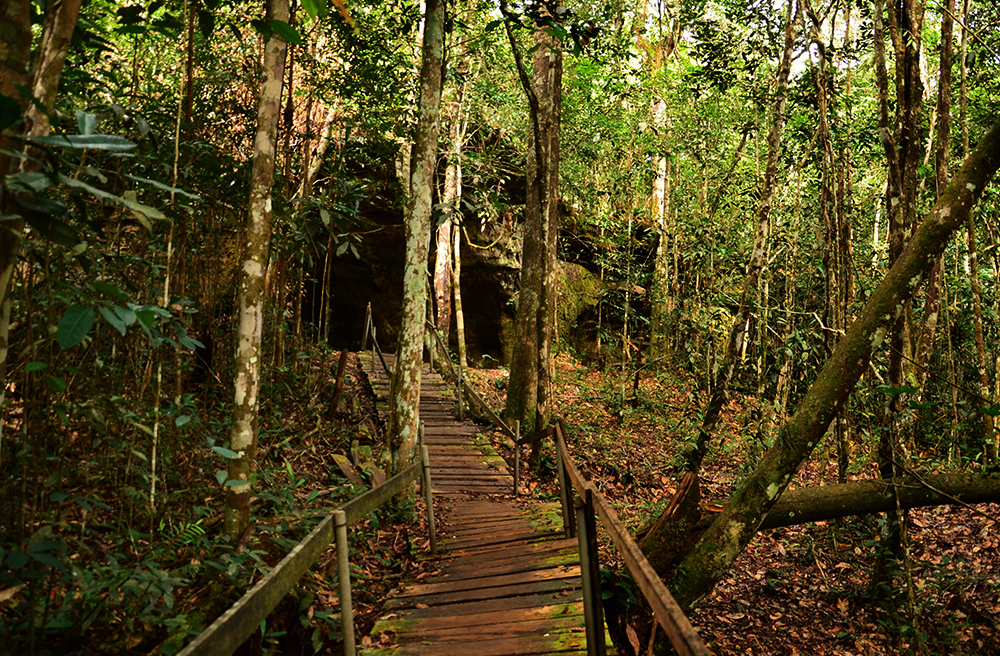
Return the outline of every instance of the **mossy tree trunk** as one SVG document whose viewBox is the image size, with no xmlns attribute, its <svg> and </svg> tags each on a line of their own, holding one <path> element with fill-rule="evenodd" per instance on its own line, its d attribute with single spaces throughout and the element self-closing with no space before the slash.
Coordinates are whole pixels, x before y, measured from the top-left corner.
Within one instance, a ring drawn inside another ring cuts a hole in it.
<svg viewBox="0 0 1000 656">
<path fill-rule="evenodd" d="M 251 175 L 246 230 L 246 240 L 239 274 L 237 347 L 235 364 L 233 416 L 229 447 L 238 456 L 229 460 L 227 476 L 224 521 L 224 534 L 235 542 L 246 529 L 249 522 L 251 484 L 250 477 L 257 451 L 257 427 L 266 280 L 272 225 L 272 189 L 274 178 L 275 154 L 287 43 L 274 32 L 265 44 L 263 73 L 258 106 L 257 126 Z M 289 0 L 267 0 L 265 12 L 268 20 L 289 21 Z"/>
<path fill-rule="evenodd" d="M 418 413 L 423 355 L 428 287 L 426 276 L 428 262 L 439 129 L 439 118 L 441 105 L 445 3 L 440 0 L 427 0 L 422 43 L 418 124 L 411 152 L 409 187 L 405 224 L 406 252 L 404 268 L 402 320 L 397 356 L 393 373 L 393 393 L 389 432 L 389 446 L 392 452 L 394 472 L 409 465 L 414 455 L 418 432 Z"/>
<path fill-rule="evenodd" d="M 851 391 L 866 369 L 874 351 L 880 347 L 928 275 L 954 231 L 964 226 L 975 202 L 1000 165 L 1000 126 L 998 122 L 984 137 L 916 230 L 909 243 L 870 298 L 863 311 L 840 342 L 793 415 L 780 429 L 773 445 L 752 473 L 744 479 L 727 505 L 687 553 L 679 565 L 670 587 L 681 606 L 689 609 L 710 591 L 749 543 L 765 517 L 826 431 L 831 421 L 843 407 Z"/>
</svg>

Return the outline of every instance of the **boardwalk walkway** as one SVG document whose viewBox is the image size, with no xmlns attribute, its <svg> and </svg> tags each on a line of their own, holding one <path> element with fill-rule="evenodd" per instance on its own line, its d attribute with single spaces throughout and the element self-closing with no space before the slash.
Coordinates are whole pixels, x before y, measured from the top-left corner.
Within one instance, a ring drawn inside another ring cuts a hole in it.
<svg viewBox="0 0 1000 656">
<path fill-rule="evenodd" d="M 360 652 L 368 656 L 409 655 L 459 656 L 562 655 L 587 653 L 577 540 L 564 538 L 558 504 L 546 504 L 512 499 L 512 479 L 501 459 L 471 421 L 457 421 L 456 402 L 450 386 L 426 366 L 422 375 L 420 415 L 425 424 L 425 440 L 430 452 L 433 487 L 444 529 L 431 575 L 418 582 L 408 580 L 388 602 L 371 635 L 372 648 Z M 388 384 L 380 365 L 372 369 L 369 356 L 360 355 L 380 402 L 387 400 Z M 609 653 L 614 653 L 610 641 L 605 635 Z"/>
</svg>

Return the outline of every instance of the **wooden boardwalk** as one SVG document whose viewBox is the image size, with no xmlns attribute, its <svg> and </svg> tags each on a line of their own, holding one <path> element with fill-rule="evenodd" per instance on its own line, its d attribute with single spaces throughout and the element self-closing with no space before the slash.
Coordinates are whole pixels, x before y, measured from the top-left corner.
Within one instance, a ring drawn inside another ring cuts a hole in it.
<svg viewBox="0 0 1000 656">
<path fill-rule="evenodd" d="M 359 652 L 368 656 L 411 655 L 457 656 L 558 655 L 586 654 L 586 642 L 577 539 L 565 539 L 558 505 L 512 499 L 512 479 L 503 461 L 471 421 L 458 422 L 453 389 L 425 365 L 422 376 L 420 415 L 425 425 L 425 441 L 430 453 L 433 489 L 440 506 L 439 556 L 432 561 L 431 574 L 420 581 L 407 580 L 388 602 L 370 637 L 372 647 Z M 387 401 L 388 384 L 380 364 L 372 372 L 370 356 L 360 355 L 381 404 Z M 605 632 L 608 654 L 614 651 Z"/>
</svg>

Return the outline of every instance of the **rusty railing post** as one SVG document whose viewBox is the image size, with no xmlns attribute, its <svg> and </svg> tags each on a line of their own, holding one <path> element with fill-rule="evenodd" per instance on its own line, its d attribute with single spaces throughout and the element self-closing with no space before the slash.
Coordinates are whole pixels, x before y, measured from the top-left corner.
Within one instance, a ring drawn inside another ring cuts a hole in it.
<svg viewBox="0 0 1000 656">
<path fill-rule="evenodd" d="M 428 529 L 431 554 L 436 554 L 437 548 L 432 486 L 428 446 L 421 444 L 422 478 L 422 484 L 427 512 Z"/>
<path fill-rule="evenodd" d="M 514 420 L 514 452 L 513 456 L 514 460 L 513 487 L 513 496 L 518 498 L 519 492 L 520 462 L 520 446 L 519 442 L 520 438 L 520 424 L 519 420 Z"/>
<path fill-rule="evenodd" d="M 600 586 L 600 573 L 598 559 L 599 554 L 596 539 L 596 524 L 590 488 L 585 491 L 586 499 L 575 496 L 574 501 L 582 583 L 588 656 L 605 656 L 606 652 L 601 591 Z"/>
<path fill-rule="evenodd" d="M 356 650 L 353 621 L 353 613 L 351 597 L 351 588 L 346 513 L 342 510 L 337 510 L 333 512 L 334 518 L 337 549 L 337 558 L 342 620 L 343 648 L 344 656 L 356 656 Z"/>
<path fill-rule="evenodd" d="M 460 360 L 458 367 L 458 405 L 459 421 L 464 421 L 463 394 L 463 368 Z"/>
<path fill-rule="evenodd" d="M 575 534 L 575 525 L 572 516 L 571 505 L 573 496 L 570 491 L 569 482 L 564 460 L 568 455 L 563 452 L 562 445 L 559 439 L 559 434 L 556 429 L 552 429 L 551 435 L 555 437 L 556 445 L 556 467 L 558 475 L 560 494 L 560 501 L 563 515 L 564 529 L 566 537 L 573 537 Z"/>
</svg>

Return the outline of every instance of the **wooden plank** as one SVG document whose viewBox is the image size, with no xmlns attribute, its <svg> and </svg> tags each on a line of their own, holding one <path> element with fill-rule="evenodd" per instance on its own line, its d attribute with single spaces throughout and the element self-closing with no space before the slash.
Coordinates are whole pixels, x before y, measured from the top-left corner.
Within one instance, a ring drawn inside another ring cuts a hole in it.
<svg viewBox="0 0 1000 656">
<path fill-rule="evenodd" d="M 581 633 L 567 633 L 545 636 L 522 636 L 506 638 L 497 638 L 482 640 L 467 640 L 463 642 L 424 642 L 407 644 L 404 651 L 378 650 L 367 650 L 360 653 L 372 656 L 380 656 L 397 653 L 415 656 L 532 656 L 550 654 L 566 654 L 579 651 L 586 648 L 586 636 Z"/>
<path fill-rule="evenodd" d="M 449 614 L 424 617 L 417 620 L 405 619 L 405 613 L 390 613 L 380 618 L 373 629 L 373 633 L 382 633 L 388 631 L 397 632 L 404 631 L 417 634 L 427 631 L 436 631 L 451 630 L 468 632 L 469 627 L 483 627 L 506 623 L 515 624 L 523 622 L 534 622 L 551 618 L 572 618 L 579 623 L 583 614 L 583 605 L 580 601 L 556 605 L 534 606 L 522 608 L 507 608 L 502 610 L 453 616 Z"/>
<path fill-rule="evenodd" d="M 531 594 L 508 598 L 479 600 L 436 607 L 416 608 L 417 607 L 401 608 L 388 613 L 395 617 L 411 620 L 421 620 L 434 617 L 450 616 L 457 622 L 461 622 L 461 618 L 467 615 L 497 612 L 504 612 L 527 608 L 576 606 L 582 604 L 581 597 L 578 591 L 560 591 Z"/>
<path fill-rule="evenodd" d="M 488 576 L 432 583 L 423 583 L 410 585 L 396 595 L 399 598 L 472 590 L 485 590 L 496 587 L 504 587 L 543 581 L 553 581 L 563 579 L 579 577 L 580 573 L 580 566 L 558 566 L 536 571 Z"/>
<path fill-rule="evenodd" d="M 494 588 L 464 590 L 393 598 L 387 601 L 385 608 L 394 608 L 412 606 L 419 604 L 425 604 L 429 606 L 444 605 L 470 601 L 496 599 L 548 592 L 569 591 L 579 589 L 581 585 L 581 580 L 579 576 L 549 580 L 544 580 Z"/>
</svg>

